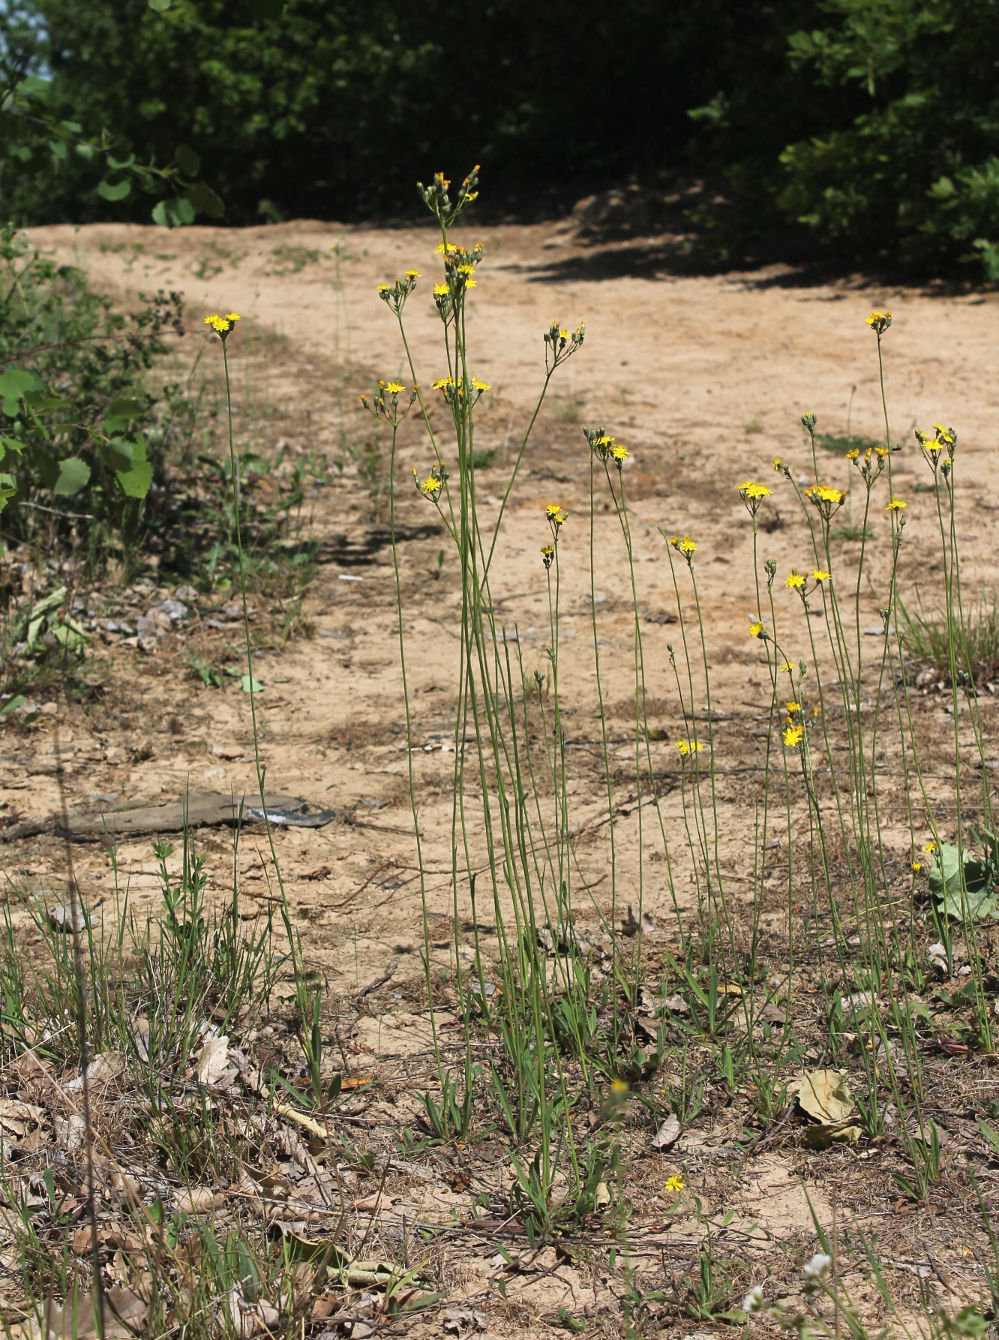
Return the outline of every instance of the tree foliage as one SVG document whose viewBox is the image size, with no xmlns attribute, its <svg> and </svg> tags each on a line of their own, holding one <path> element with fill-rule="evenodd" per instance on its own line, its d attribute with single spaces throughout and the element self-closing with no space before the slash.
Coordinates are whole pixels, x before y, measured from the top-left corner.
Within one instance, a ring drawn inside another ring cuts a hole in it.
<svg viewBox="0 0 999 1340">
<path fill-rule="evenodd" d="M 0 103 L 4 131 L 0 176 L 8 219 L 148 218 L 153 192 L 159 220 L 174 223 L 219 208 L 206 183 L 225 201 L 228 222 L 299 216 L 342 218 L 415 207 L 412 182 L 442 167 L 460 173 L 479 160 L 486 166 L 492 199 L 512 199 L 537 210 L 550 194 L 586 191 L 630 175 L 672 174 L 707 180 L 712 204 L 698 215 L 706 240 L 722 258 L 734 259 L 759 237 L 796 229 L 848 264 L 892 260 L 940 272 L 966 266 L 999 280 L 999 100 L 990 56 L 999 37 L 999 6 L 992 0 L 742 0 L 620 0 L 611 8 L 601 0 L 487 0 L 466 15 L 433 0 L 87 0 L 18 0 L 0 18 L 8 92 Z"/>
</svg>

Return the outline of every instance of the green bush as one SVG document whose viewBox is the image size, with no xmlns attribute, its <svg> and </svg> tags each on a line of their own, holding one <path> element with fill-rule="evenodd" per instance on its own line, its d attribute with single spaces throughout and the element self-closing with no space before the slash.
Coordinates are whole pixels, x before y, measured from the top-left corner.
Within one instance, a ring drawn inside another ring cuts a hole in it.
<svg viewBox="0 0 999 1340">
<path fill-rule="evenodd" d="M 791 35 L 790 59 L 825 96 L 833 92 L 838 104 L 823 130 L 788 145 L 780 157 L 787 179 L 777 203 L 786 216 L 801 223 L 836 251 L 865 261 L 882 256 L 925 271 L 947 271 L 963 265 L 999 281 L 999 161 L 994 152 L 999 131 L 999 94 L 991 62 L 981 57 L 999 44 L 999 8 L 989 0 L 938 0 L 932 4 L 901 0 L 826 0 L 823 26 Z"/>
<path fill-rule="evenodd" d="M 164 334 L 181 326 L 182 303 L 178 293 L 145 295 L 137 311 L 126 314 L 113 311 L 109 299 L 92 291 L 80 270 L 47 260 L 10 226 L 0 231 L 0 461 L 0 506 L 5 536 L 16 542 L 36 539 L 43 524 L 47 539 L 83 543 L 91 569 L 109 543 L 129 549 L 138 538 L 143 505 L 170 434 L 171 420 L 146 387 L 145 375 L 165 349 Z"/>
</svg>

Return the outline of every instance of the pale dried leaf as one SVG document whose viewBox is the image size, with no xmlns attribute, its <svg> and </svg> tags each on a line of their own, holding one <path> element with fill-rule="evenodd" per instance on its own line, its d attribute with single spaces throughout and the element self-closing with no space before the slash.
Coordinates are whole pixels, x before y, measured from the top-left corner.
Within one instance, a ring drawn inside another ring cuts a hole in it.
<svg viewBox="0 0 999 1340">
<path fill-rule="evenodd" d="M 802 1109 L 817 1121 L 829 1125 L 843 1122 L 851 1115 L 854 1105 L 850 1095 L 845 1072 L 829 1069 L 811 1071 L 801 1079 L 798 1092 L 798 1102 Z"/>
<path fill-rule="evenodd" d="M 230 1066 L 227 1036 L 223 1035 L 207 1041 L 197 1054 L 195 1069 L 196 1077 L 202 1084 L 211 1085 L 217 1084 Z"/>
<path fill-rule="evenodd" d="M 656 1133 L 651 1140 L 651 1146 L 655 1149 L 669 1149 L 676 1143 L 681 1133 L 681 1124 L 679 1118 L 674 1114 L 670 1114 L 660 1125 Z"/>
</svg>

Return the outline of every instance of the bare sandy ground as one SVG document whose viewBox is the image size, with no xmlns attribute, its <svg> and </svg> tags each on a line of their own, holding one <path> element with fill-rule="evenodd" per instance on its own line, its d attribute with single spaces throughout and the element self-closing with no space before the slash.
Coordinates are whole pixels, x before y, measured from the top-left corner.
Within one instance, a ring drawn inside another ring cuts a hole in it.
<svg viewBox="0 0 999 1340">
<path fill-rule="evenodd" d="M 548 539 L 544 505 L 558 501 L 569 515 L 561 538 L 562 692 L 578 763 L 573 795 L 596 914 L 609 915 L 601 884 L 601 801 L 590 600 L 587 425 L 602 425 L 632 450 L 623 477 L 631 523 L 654 763 L 668 834 L 681 833 L 680 763 L 673 741 L 689 734 L 669 666 L 668 644 L 679 646 L 679 607 L 661 531 L 692 535 L 711 675 L 722 863 L 738 892 L 750 893 L 758 766 L 765 748 L 770 685 L 763 649 L 747 635 L 755 607 L 752 532 L 737 486 L 750 478 L 773 486 L 759 556 L 775 558 L 780 576 L 813 563 L 807 528 L 770 461 L 780 455 L 803 482 L 814 482 L 800 414 L 813 410 L 820 430 L 884 436 L 876 341 L 864 320 L 872 306 L 895 313 L 884 344 L 896 493 L 908 501 L 902 584 L 934 606 L 941 588 L 935 514 L 911 428 L 942 422 L 958 428 L 964 589 L 996 588 L 997 294 L 875 289 L 863 280 L 816 284 L 789 268 L 692 278 L 671 272 L 664 238 L 587 242 L 570 220 L 552 226 L 461 228 L 455 239 L 486 246 L 468 322 L 474 372 L 491 384 L 478 421 L 478 447 L 496 453 L 479 480 L 485 515 L 493 515 L 544 377 L 542 334 L 552 320 L 587 326 L 584 348 L 555 376 L 505 519 L 495 566 L 495 597 L 529 674 L 545 662 L 547 596 L 539 548 Z M 162 231 L 123 226 L 37 228 L 30 239 L 50 255 L 78 264 L 122 303 L 157 287 L 182 291 L 191 321 L 176 362 L 187 367 L 207 340 L 200 316 L 235 309 L 244 317 L 229 345 L 239 400 L 237 443 L 283 442 L 290 457 L 326 456 L 332 477 L 310 500 L 323 557 L 304 609 L 315 636 L 262 647 L 257 665 L 267 786 L 339 812 L 329 827 L 276 834 L 282 872 L 308 955 L 335 998 L 347 998 L 391 969 L 393 974 L 341 1028 L 347 1055 L 378 1058 L 401 1076 L 428 1051 L 428 1029 L 421 1009 L 423 918 L 408 796 L 393 573 L 384 517 L 375 519 L 352 448 L 382 431 L 358 404 L 377 376 L 411 382 L 393 319 L 375 289 L 413 266 L 424 276 L 405 313 L 419 383 L 427 388 L 445 369 L 430 288 L 438 272 L 433 229 L 350 227 L 304 221 L 259 229 Z M 108 700 L 98 708 L 46 709 L 31 728 L 0 739 L 0 820 L 51 813 L 59 806 L 53 770 L 58 725 L 71 808 L 93 808 L 96 796 L 151 803 L 196 788 L 254 790 L 247 697 L 201 685 L 185 666 L 190 652 L 238 655 L 240 625 L 206 626 L 218 607 L 206 599 L 144 651 L 107 639 Z M 411 423 L 399 451 L 405 634 L 414 725 L 433 952 L 442 968 L 453 959 L 449 824 L 460 595 L 456 565 L 439 530 L 433 507 L 408 489 L 413 467 L 425 474 L 432 455 Z M 634 752 L 634 625 L 623 539 L 603 486 L 595 522 L 597 621 L 614 756 L 624 779 Z M 781 1235 L 814 1251 L 802 1178 L 819 1214 L 830 1214 L 830 1160 L 786 1149 L 749 1160 L 726 1188 L 741 1225 L 763 1225 L 767 1270 Z M 647 818 L 640 839 L 633 784 L 618 780 L 620 887 L 638 879 L 638 840 L 645 844 L 643 907 L 664 927 L 673 915 L 657 825 Z M 572 1272 L 487 1321 L 499 1333 L 547 1332 L 564 1295 L 614 1288 Z M 3 852 L 5 865 L 34 888 L 59 886 L 62 844 L 41 835 Z M 133 901 L 155 903 L 157 881 L 148 838 L 121 844 L 117 870 Z M 861 629 L 877 625 L 889 540 L 882 498 L 869 550 L 874 582 L 862 590 Z M 238 856 L 249 906 L 274 894 L 263 837 L 245 837 Z M 78 879 L 92 905 L 112 897 L 107 851 L 91 844 L 76 850 Z M 886 777 L 887 837 L 899 857 L 910 849 L 898 784 Z M 789 647 L 806 652 L 804 622 L 794 593 L 777 590 Z M 227 888 L 229 839 L 206 830 L 214 886 Z M 642 1181 L 662 1183 L 683 1155 L 644 1151 Z M 835 540 L 836 578 L 851 580 L 859 544 Z M 854 474 L 842 455 L 828 455 L 825 481 L 842 487 Z M 136 614 L 172 593 L 152 582 L 133 591 Z M 950 1252 L 932 1218 L 915 1255 Z M 692 881 L 680 860 L 675 877 L 681 907 L 691 907 Z M 669 1198 L 660 1192 L 650 1219 L 665 1233 Z M 732 1147 L 722 1133 L 708 1161 L 717 1171 Z M 492 1265 L 465 1280 L 474 1295 Z M 692 609 L 689 585 L 681 572 L 680 597 Z M 661 1247 L 652 1221 L 649 1261 Z"/>
</svg>

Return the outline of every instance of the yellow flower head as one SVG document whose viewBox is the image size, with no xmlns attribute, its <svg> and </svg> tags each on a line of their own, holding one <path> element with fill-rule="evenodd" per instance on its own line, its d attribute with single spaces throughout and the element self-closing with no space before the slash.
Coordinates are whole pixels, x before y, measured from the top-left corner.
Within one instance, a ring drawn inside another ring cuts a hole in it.
<svg viewBox="0 0 999 1340">
<path fill-rule="evenodd" d="M 404 385 L 395 381 L 390 381 L 381 384 L 383 391 L 395 395 L 402 393 L 406 389 Z"/>
<path fill-rule="evenodd" d="M 792 661 L 784 661 L 779 667 L 780 672 L 793 672 L 797 667 L 797 663 Z"/>
<path fill-rule="evenodd" d="M 435 497 L 441 488 L 441 480 L 435 476 L 432 475 L 420 483 L 419 487 L 422 494 L 427 497 Z"/>
<path fill-rule="evenodd" d="M 433 290 L 433 295 L 436 297 L 445 297 L 450 295 L 450 289 L 448 284 L 443 282 L 434 283 Z"/>
<path fill-rule="evenodd" d="M 405 277 L 409 280 L 414 280 L 422 277 L 419 271 L 414 268 L 412 268 L 405 271 Z"/>
<path fill-rule="evenodd" d="M 785 746 L 791 748 L 796 748 L 801 744 L 804 732 L 802 725 L 789 725 L 784 730 L 782 738 Z"/>
<path fill-rule="evenodd" d="M 665 1186 L 665 1190 L 670 1193 L 676 1193 L 680 1191 L 684 1188 L 684 1182 L 682 1176 L 674 1175 L 667 1179 Z"/>
<path fill-rule="evenodd" d="M 925 844 L 923 850 L 928 853 L 933 853 L 937 848 L 937 844 L 935 840 L 931 840 Z"/>
<path fill-rule="evenodd" d="M 792 570 L 785 583 L 786 587 L 790 589 L 800 589 L 804 587 L 806 583 L 806 577 L 795 570 Z"/>
<path fill-rule="evenodd" d="M 772 494 L 772 490 L 768 487 L 762 484 L 749 481 L 745 481 L 738 486 L 740 493 L 744 499 L 750 499 L 754 500 L 761 499 Z"/>
<path fill-rule="evenodd" d="M 786 710 L 790 718 L 801 712 L 801 703 L 797 701 L 789 701 L 786 705 Z"/>
<path fill-rule="evenodd" d="M 454 379 L 450 376 L 445 376 L 432 383 L 432 389 L 446 390 L 454 386 Z"/>
<path fill-rule="evenodd" d="M 866 319 L 866 324 L 879 335 L 885 332 L 892 323 L 892 312 L 888 310 L 873 310 Z"/>
<path fill-rule="evenodd" d="M 835 505 L 841 504 L 845 496 L 844 491 L 825 485 L 814 485 L 805 490 L 805 494 L 814 502 Z"/>
<path fill-rule="evenodd" d="M 828 571 L 817 569 L 812 569 L 809 575 L 817 582 L 821 583 L 829 580 L 831 575 Z"/>
<path fill-rule="evenodd" d="M 752 638 L 765 638 L 765 632 L 763 623 L 759 621 L 754 621 L 750 623 L 749 634 Z"/>
<path fill-rule="evenodd" d="M 684 555 L 690 555 L 697 551 L 698 546 L 687 534 L 682 537 L 678 535 L 670 538 L 669 543 L 670 545 Z"/>
<path fill-rule="evenodd" d="M 892 511 L 900 511 L 908 506 L 905 501 L 892 497 L 885 510 Z"/>
<path fill-rule="evenodd" d="M 686 757 L 692 753 L 701 752 L 703 748 L 702 742 L 697 741 L 679 740 L 675 742 L 681 757 Z"/>
<path fill-rule="evenodd" d="M 918 872 L 922 870 L 923 866 L 923 862 L 919 861 L 912 861 L 912 869 L 914 872 Z"/>
<path fill-rule="evenodd" d="M 609 454 L 616 462 L 621 463 L 627 459 L 630 454 L 629 449 L 625 446 L 621 444 L 614 444 L 609 449 Z"/>
<path fill-rule="evenodd" d="M 860 454 L 858 448 L 853 448 L 846 453 L 847 459 L 854 460 L 858 459 Z"/>
<path fill-rule="evenodd" d="M 549 504 L 546 508 L 546 516 L 549 522 L 557 529 L 563 525 L 567 519 L 566 515 L 559 504 Z"/>
<path fill-rule="evenodd" d="M 784 468 L 783 457 L 775 457 L 772 461 L 772 467 L 774 471 L 779 472 Z"/>
<path fill-rule="evenodd" d="M 209 325 L 224 341 L 235 325 L 241 318 L 238 313 L 231 312 L 224 315 L 213 313 L 204 318 L 204 324 Z"/>
<path fill-rule="evenodd" d="M 470 379 L 471 386 L 480 393 L 491 389 L 491 385 L 480 380 L 479 378 L 472 376 Z"/>
</svg>

